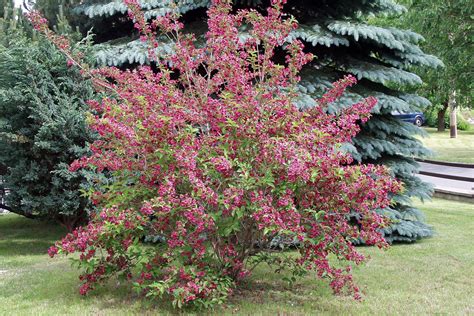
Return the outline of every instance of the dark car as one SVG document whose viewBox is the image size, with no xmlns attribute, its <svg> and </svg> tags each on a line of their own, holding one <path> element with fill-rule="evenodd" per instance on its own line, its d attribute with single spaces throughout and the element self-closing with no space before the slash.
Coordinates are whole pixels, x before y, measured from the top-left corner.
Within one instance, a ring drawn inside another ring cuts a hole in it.
<svg viewBox="0 0 474 316">
<path fill-rule="evenodd" d="M 425 121 L 425 117 L 423 113 L 419 112 L 407 113 L 403 113 L 393 112 L 392 115 L 402 120 L 403 121 L 414 124 L 418 126 L 422 126 L 423 125 Z"/>
</svg>

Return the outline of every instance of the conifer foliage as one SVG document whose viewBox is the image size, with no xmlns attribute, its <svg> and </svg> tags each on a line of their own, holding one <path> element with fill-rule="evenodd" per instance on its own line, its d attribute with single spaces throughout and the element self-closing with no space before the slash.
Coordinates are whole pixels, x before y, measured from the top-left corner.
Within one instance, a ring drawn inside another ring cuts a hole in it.
<svg viewBox="0 0 474 316">
<path fill-rule="evenodd" d="M 417 44 L 424 39 L 420 35 L 411 31 L 372 25 L 367 22 L 370 17 L 380 15 L 402 14 L 406 9 L 390 0 L 291 0 L 284 10 L 299 21 L 299 27 L 289 33 L 286 41 L 302 40 L 307 51 L 311 51 L 317 58 L 301 70 L 299 106 L 305 109 L 315 106 L 314 98 L 321 97 L 334 81 L 350 73 L 359 79 L 359 84 L 353 87 L 337 102 L 329 106 L 328 111 L 333 112 L 342 106 L 355 103 L 369 96 L 375 96 L 378 100 L 371 119 L 362 126 L 362 130 L 352 143 L 344 146 L 357 161 L 380 164 L 390 167 L 392 174 L 405 184 L 405 190 L 394 198 L 395 204 L 381 212 L 392 219 L 392 225 L 383 230 L 388 241 L 412 241 L 431 235 L 431 228 L 424 224 L 421 212 L 411 206 L 411 197 L 428 198 L 431 194 L 431 188 L 415 176 L 418 166 L 413 157 L 430 154 L 414 136 L 423 133 L 419 128 L 394 118 L 392 113 L 421 111 L 430 104 L 425 98 L 403 91 L 422 83 L 420 77 L 410 71 L 410 66 L 437 67 L 442 63 L 435 57 L 424 53 Z M 124 18 L 127 10 L 123 1 L 103 1 L 89 0 L 76 7 L 75 12 L 83 17 L 81 27 L 85 30 L 93 25 L 101 48 L 96 57 L 101 65 L 130 66 L 149 63 L 148 51 L 128 20 Z M 168 13 L 177 12 L 182 14 L 181 21 L 187 22 L 186 32 L 193 32 L 203 44 L 207 27 L 205 10 L 210 4 L 209 0 L 150 1 L 139 1 L 146 18 L 158 17 Z M 248 7 L 262 11 L 270 2 L 263 0 L 236 0 L 233 7 L 240 8 Z M 167 54 L 174 50 L 172 41 L 158 34 L 159 44 L 154 54 Z M 238 30 L 241 39 L 249 36 L 244 25 Z"/>
<path fill-rule="evenodd" d="M 78 71 L 67 67 L 65 57 L 50 43 L 42 38 L 32 37 L 30 24 L 23 25 L 22 17 L 10 15 L 10 19 L 0 20 L 0 109 L 0 165 L 6 166 L 1 185 L 10 190 L 2 207 L 21 215 L 31 218 L 54 220 L 63 224 L 71 230 L 87 220 L 87 199 L 81 196 L 80 188 L 86 188 L 86 176 L 84 172 L 72 172 L 67 169 L 70 163 L 88 152 L 87 142 L 93 142 L 94 134 L 87 128 L 85 113 L 87 106 L 84 100 L 93 97 L 92 85 L 87 81 L 83 80 Z"/>
<path fill-rule="evenodd" d="M 291 280 L 313 270 L 317 277 L 328 279 L 336 294 L 348 291 L 359 299 L 359 290 L 352 280 L 349 266 L 342 268 L 333 266 L 329 259 L 330 254 L 343 261 L 360 263 L 365 260 L 352 243 L 360 238 L 370 245 L 387 246 L 379 230 L 386 223 L 374 210 L 389 206 L 391 195 L 398 192 L 400 185 L 384 166 L 353 164 L 350 155 L 340 150 L 341 144 L 349 141 L 359 130 L 358 121 L 366 122 L 377 101 L 372 96 L 330 114 L 326 108 L 342 96 L 346 88 L 355 84 L 355 77 L 348 76 L 336 82 L 310 110 L 302 111 L 297 107 L 299 72 L 312 58 L 297 39 L 286 45 L 285 40 L 298 24 L 291 18 L 282 19 L 283 0 L 274 0 L 264 15 L 252 9 L 233 11 L 229 0 L 215 0 L 209 10 L 208 27 L 204 45 L 197 47 L 193 33 L 185 33 L 176 13 L 159 17 L 148 24 L 137 1 L 127 0 L 130 18 L 150 48 L 149 55 L 156 69 L 144 65 L 132 71 L 108 67 L 90 71 L 78 61 L 65 40 L 47 29 L 47 22 L 36 13 L 30 15 L 33 25 L 73 59 L 71 64 L 81 68 L 106 95 L 100 102 L 88 102 L 95 114 L 90 124 L 101 136 L 91 147 L 92 155 L 78 160 L 71 165 L 70 171 L 90 168 L 98 170 L 106 169 L 113 173 L 114 185 L 108 186 L 106 192 L 93 194 L 100 211 L 87 226 L 77 229 L 49 250 L 50 254 L 80 252 L 78 262 L 83 268 L 81 293 L 86 294 L 98 283 L 117 273 L 131 280 L 149 298 L 166 297 L 177 307 L 188 305 L 205 307 L 224 302 L 234 287 L 260 263 L 276 265 L 277 270 L 289 269 Z M 274 254 L 268 246 L 276 235 L 285 235 L 300 241 L 297 255 Z M 166 55 L 156 55 L 153 50 L 161 44 L 155 38 L 158 30 L 173 42 L 174 51 Z M 160 236 L 163 242 L 144 246 L 140 240 L 149 235 Z M 245 25 L 249 36 L 241 39 L 238 30 Z M 275 61 L 275 52 L 285 56 L 281 62 Z M 355 216 L 355 222 L 348 222 L 349 215 Z"/>
</svg>

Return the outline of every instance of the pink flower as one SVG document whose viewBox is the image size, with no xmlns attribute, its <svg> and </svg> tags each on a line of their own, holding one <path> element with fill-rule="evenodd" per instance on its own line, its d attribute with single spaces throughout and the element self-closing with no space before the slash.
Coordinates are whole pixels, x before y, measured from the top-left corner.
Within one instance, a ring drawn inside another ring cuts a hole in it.
<svg viewBox="0 0 474 316">
<path fill-rule="evenodd" d="M 80 288 L 79 291 L 81 295 L 86 295 L 91 289 L 91 288 L 89 283 L 87 283 L 83 284 Z"/>
<path fill-rule="evenodd" d="M 58 252 L 58 248 L 55 246 L 51 246 L 48 250 L 48 254 L 51 258 L 55 256 Z"/>
<path fill-rule="evenodd" d="M 222 157 L 213 157 L 212 159 L 211 157 L 211 162 L 214 166 L 216 170 L 225 176 L 230 176 L 232 173 L 232 166 L 231 164 L 226 158 Z"/>
<path fill-rule="evenodd" d="M 92 199 L 101 211 L 85 226 L 77 229 L 48 250 L 48 255 L 79 253 L 79 263 L 84 269 L 80 291 L 84 295 L 96 284 L 118 273 L 130 276 L 130 271 L 137 271 L 136 286 L 149 296 L 159 296 L 155 282 L 166 284 L 166 290 L 179 304 L 220 301 L 231 293 L 236 280 L 248 276 L 250 256 L 269 246 L 276 235 L 300 242 L 300 252 L 292 265 L 314 271 L 318 276 L 328 278 L 335 293 L 350 292 L 358 299 L 360 290 L 354 283 L 350 270 L 335 268 L 328 258 L 334 256 L 358 264 L 366 260 L 351 243 L 351 239 L 363 239 L 369 244 L 386 247 L 380 232 L 385 220 L 374 211 L 390 204 L 390 195 L 401 188 L 384 167 L 352 164 L 352 157 L 335 149 L 359 132 L 359 121 L 365 122 L 377 100 L 370 97 L 335 114 L 327 114 L 326 107 L 357 82 L 353 76 L 347 76 L 333 84 L 312 109 L 301 112 L 295 105 L 300 69 L 314 57 L 305 53 L 299 40 L 285 45 L 285 40 L 296 26 L 294 21 L 283 16 L 282 7 L 285 0 L 272 0 L 272 6 L 263 15 L 257 11 L 234 10 L 229 0 L 214 0 L 208 12 L 208 29 L 204 45 L 197 45 L 194 37 L 181 31 L 183 26 L 174 11 L 149 23 L 138 0 L 125 0 L 129 15 L 142 40 L 149 44 L 148 56 L 157 70 L 147 65 L 130 71 L 107 67 L 91 71 L 71 49 L 68 40 L 49 31 L 46 21 L 36 12 L 29 15 L 34 27 L 70 56 L 92 80 L 103 99 L 87 102 L 91 109 L 90 125 L 101 137 L 90 146 L 92 153 L 70 164 L 71 172 L 84 168 L 113 173 L 115 183 L 94 192 Z M 156 56 L 158 31 L 176 39 L 172 53 Z M 130 248 L 134 240 L 147 240 L 149 236 L 157 237 L 157 244 Z M 287 52 L 282 62 L 273 55 L 283 48 Z M 245 25 L 249 38 L 239 38 L 239 29 Z M 349 224 L 348 218 L 354 214 L 357 222 Z"/>
</svg>

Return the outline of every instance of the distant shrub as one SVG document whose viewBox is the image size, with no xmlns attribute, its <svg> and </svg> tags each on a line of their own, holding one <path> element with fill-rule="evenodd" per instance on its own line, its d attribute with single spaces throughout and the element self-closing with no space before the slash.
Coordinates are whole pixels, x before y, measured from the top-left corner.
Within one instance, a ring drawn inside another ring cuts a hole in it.
<svg viewBox="0 0 474 316">
<path fill-rule="evenodd" d="M 462 115 L 458 115 L 457 118 L 457 127 L 458 129 L 463 131 L 467 131 L 471 129 L 471 125 Z"/>
<path fill-rule="evenodd" d="M 437 107 L 433 106 L 431 107 L 430 107 L 424 112 L 425 120 L 425 125 L 429 127 L 437 127 L 438 125 L 438 113 L 439 109 Z"/>
<path fill-rule="evenodd" d="M 440 106 L 434 106 L 429 108 L 424 112 L 425 118 L 425 122 L 426 126 L 431 127 L 438 127 L 438 114 Z M 463 113 L 458 113 L 457 116 L 457 128 L 460 130 L 465 130 L 463 131 L 469 130 L 471 129 L 471 125 L 469 123 L 464 117 Z M 445 113 L 444 117 L 445 121 L 445 128 L 449 128 L 450 124 L 450 119 L 449 108 Z"/>
</svg>

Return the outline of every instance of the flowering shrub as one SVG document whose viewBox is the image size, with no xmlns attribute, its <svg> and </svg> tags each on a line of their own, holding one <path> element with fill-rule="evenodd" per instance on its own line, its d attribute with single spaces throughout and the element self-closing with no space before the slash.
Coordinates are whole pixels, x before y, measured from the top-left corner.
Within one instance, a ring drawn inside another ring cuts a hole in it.
<svg viewBox="0 0 474 316">
<path fill-rule="evenodd" d="M 192 305 L 206 307 L 224 301 L 241 279 L 246 278 L 261 261 L 276 265 L 278 270 L 289 269 L 292 276 L 289 280 L 312 270 L 321 278 L 327 278 L 336 294 L 347 290 L 359 298 L 359 290 L 353 282 L 349 267 L 341 270 L 331 265 L 327 257 L 332 254 L 341 260 L 362 263 L 364 258 L 350 242 L 362 238 L 369 244 L 387 246 L 378 231 L 385 222 L 373 209 L 388 206 L 390 193 L 401 189 L 384 167 L 369 165 L 349 165 L 353 160 L 339 149 L 341 143 L 349 141 L 359 130 L 358 121 L 366 121 L 377 100 L 369 98 L 336 114 L 327 114 L 324 109 L 356 81 L 351 75 L 336 82 L 313 109 L 302 112 L 296 107 L 298 72 L 313 57 L 303 52 L 301 42 L 284 43 L 296 23 L 292 18 L 283 19 L 281 9 L 285 1 L 275 0 L 265 15 L 249 9 L 231 13 L 230 0 L 214 0 L 209 12 L 209 29 L 204 47 L 196 47 L 193 35 L 181 33 L 182 26 L 175 16 L 160 17 L 148 25 L 136 0 L 126 0 L 130 16 L 146 41 L 151 42 L 150 57 L 157 69 L 146 66 L 132 71 L 107 68 L 86 72 L 93 76 L 98 87 L 109 93 L 101 102 L 90 101 L 90 106 L 98 115 L 91 115 L 90 124 L 102 137 L 92 145 L 93 155 L 74 162 L 70 169 L 88 168 L 113 171 L 115 181 L 104 193 L 93 193 L 91 197 L 102 209 L 87 225 L 68 235 L 49 250 L 50 256 L 80 252 L 78 262 L 83 268 L 81 294 L 85 294 L 100 282 L 117 274 L 127 278 L 148 297 L 170 297 L 175 306 Z M 298 256 L 273 255 L 268 245 L 278 234 L 299 240 Z M 175 54 L 157 57 L 153 55 L 158 30 L 174 40 Z M 29 17 L 37 29 L 67 48 L 58 37 L 43 27 L 44 22 L 36 13 Z M 149 245 L 142 242 L 145 236 L 160 236 L 164 242 Z M 274 52 L 283 46 L 287 57 L 278 63 Z M 244 39 L 237 34 L 245 23 L 248 34 Z M 349 223 L 349 215 L 356 215 L 357 223 Z"/>
</svg>

